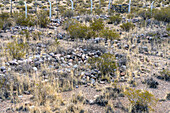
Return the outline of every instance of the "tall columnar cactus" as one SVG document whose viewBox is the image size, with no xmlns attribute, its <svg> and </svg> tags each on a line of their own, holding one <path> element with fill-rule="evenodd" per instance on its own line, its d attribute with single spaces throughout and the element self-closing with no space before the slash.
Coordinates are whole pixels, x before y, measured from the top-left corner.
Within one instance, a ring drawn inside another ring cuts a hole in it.
<svg viewBox="0 0 170 113">
<path fill-rule="evenodd" d="M 112 0 L 109 0 L 108 11 L 110 11 L 110 7 L 111 3 Z"/>
<path fill-rule="evenodd" d="M 27 18 L 27 6 L 26 2 L 24 2 L 25 4 L 25 18 Z"/>
<path fill-rule="evenodd" d="M 51 3 L 52 2 L 48 1 L 50 5 L 49 17 L 51 21 Z"/>
<path fill-rule="evenodd" d="M 92 13 L 93 5 L 93 1 L 91 0 L 91 11 Z"/>
<path fill-rule="evenodd" d="M 129 0 L 129 4 L 128 13 L 132 12 L 131 11 L 131 0 Z"/>
<path fill-rule="evenodd" d="M 151 14 L 152 16 L 152 12 L 154 1 L 151 3 Z"/>
<path fill-rule="evenodd" d="M 11 1 L 11 4 L 10 13 L 12 17 L 12 0 Z"/>
<path fill-rule="evenodd" d="M 74 9 L 73 6 L 73 2 L 74 1 L 70 0 L 71 2 L 72 11 Z"/>
<path fill-rule="evenodd" d="M 101 0 L 99 0 L 99 10 L 101 7 Z"/>
</svg>

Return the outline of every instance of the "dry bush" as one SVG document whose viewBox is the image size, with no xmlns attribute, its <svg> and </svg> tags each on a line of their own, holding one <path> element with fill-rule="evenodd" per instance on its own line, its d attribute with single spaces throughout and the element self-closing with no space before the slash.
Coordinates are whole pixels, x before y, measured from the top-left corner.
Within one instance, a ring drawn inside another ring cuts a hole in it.
<svg viewBox="0 0 170 113">
<path fill-rule="evenodd" d="M 26 51 L 28 48 L 28 44 L 23 42 L 21 43 L 20 43 L 16 41 L 12 41 L 14 42 L 10 42 L 7 44 L 6 51 L 13 59 L 18 59 L 22 58 L 26 55 Z"/>
<path fill-rule="evenodd" d="M 157 100 L 154 96 L 154 95 L 149 92 L 145 90 L 143 91 L 139 90 L 135 90 L 130 88 L 128 89 L 123 93 L 128 97 L 128 99 L 130 102 L 131 103 L 130 112 L 134 113 L 139 112 L 150 112 L 148 111 L 153 110 L 152 107 L 153 106 L 155 106 L 157 102 Z"/>
</svg>

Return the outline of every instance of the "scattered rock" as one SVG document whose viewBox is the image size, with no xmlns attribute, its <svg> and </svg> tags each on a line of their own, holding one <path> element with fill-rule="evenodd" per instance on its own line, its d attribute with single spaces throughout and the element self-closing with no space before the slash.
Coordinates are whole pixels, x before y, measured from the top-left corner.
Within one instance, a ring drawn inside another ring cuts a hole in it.
<svg viewBox="0 0 170 113">
<path fill-rule="evenodd" d="M 146 79 L 145 82 L 149 87 L 150 88 L 158 88 L 156 87 L 160 84 L 152 78 L 148 79 Z"/>
</svg>

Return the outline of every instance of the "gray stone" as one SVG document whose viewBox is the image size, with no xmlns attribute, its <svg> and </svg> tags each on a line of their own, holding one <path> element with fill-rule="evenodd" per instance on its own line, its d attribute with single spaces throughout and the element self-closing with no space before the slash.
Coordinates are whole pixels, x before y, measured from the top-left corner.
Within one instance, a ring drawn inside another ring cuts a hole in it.
<svg viewBox="0 0 170 113">
<path fill-rule="evenodd" d="M 3 66 L 1 67 L 0 68 L 0 69 L 2 72 L 7 69 Z"/>
<path fill-rule="evenodd" d="M 35 67 L 33 67 L 33 70 L 35 71 L 39 70 Z"/>
<path fill-rule="evenodd" d="M 95 85 L 93 84 L 95 84 L 95 79 L 91 78 L 91 84 Z"/>
</svg>

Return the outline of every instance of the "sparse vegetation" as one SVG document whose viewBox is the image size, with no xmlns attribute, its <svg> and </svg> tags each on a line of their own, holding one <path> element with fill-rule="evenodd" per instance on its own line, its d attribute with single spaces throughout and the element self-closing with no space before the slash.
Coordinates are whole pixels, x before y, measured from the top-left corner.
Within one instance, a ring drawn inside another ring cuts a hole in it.
<svg viewBox="0 0 170 113">
<path fill-rule="evenodd" d="M 154 14 L 154 18 L 159 21 L 170 22 L 170 16 L 169 11 L 170 13 L 170 7 L 166 7 L 168 8 L 163 8 L 160 10 L 156 10 Z"/>
<path fill-rule="evenodd" d="M 123 30 L 128 32 L 128 31 L 132 29 L 133 30 L 135 26 L 133 23 L 127 22 L 128 23 L 124 23 L 120 26 Z"/>
<path fill-rule="evenodd" d="M 26 18 L 24 13 L 15 13 L 14 16 L 15 20 L 17 25 L 26 26 L 34 26 L 35 24 L 35 18 L 32 16 L 27 15 L 29 16 Z"/>
<path fill-rule="evenodd" d="M 66 18 L 66 17 L 70 18 L 74 16 L 74 14 L 72 10 L 66 10 L 63 14 L 64 17 Z"/>
<path fill-rule="evenodd" d="M 130 101 L 131 105 L 130 112 L 134 113 L 139 112 L 150 112 L 148 111 L 153 110 L 152 107 L 153 106 L 155 106 L 157 102 L 157 100 L 154 96 L 154 95 L 149 92 L 145 90 L 146 91 L 136 90 L 130 88 L 126 90 L 124 94 L 127 96 L 129 101 Z"/>
<path fill-rule="evenodd" d="M 12 58 L 17 59 L 23 58 L 26 54 L 26 50 L 28 47 L 27 43 L 22 42 L 20 43 L 16 41 L 12 42 L 10 42 L 8 43 L 6 48 L 6 52 L 9 53 L 9 54 Z"/>
<path fill-rule="evenodd" d="M 91 26 L 91 29 L 97 32 L 101 31 L 104 27 L 104 24 L 102 19 L 96 19 L 98 20 L 94 20 L 94 22 L 92 22 L 90 26 Z"/>
<path fill-rule="evenodd" d="M 115 112 L 126 113 L 136 113 L 143 112 L 148 113 L 154 110 L 153 112 L 168 112 L 167 104 L 170 98 L 169 89 L 169 49 L 169 5 L 169 0 L 156 0 L 151 14 L 151 4 L 154 0 L 139 1 L 133 0 L 131 4 L 131 13 L 128 12 L 128 7 L 121 9 L 126 5 L 128 6 L 128 0 L 112 1 L 110 11 L 108 8 L 108 0 L 93 1 L 93 7 L 92 12 L 90 1 L 78 0 L 73 0 L 74 10 L 71 10 L 71 1 L 51 0 L 52 6 L 51 18 L 50 19 L 49 0 L 40 0 L 36 1 L 30 0 L 26 0 L 27 6 L 27 19 L 25 15 L 25 7 L 24 0 L 14 1 L 5 0 L 0 0 L 0 112 L 6 113 L 7 112 L 54 113 L 83 113 L 94 112 L 111 113 Z"/>
<path fill-rule="evenodd" d="M 114 15 L 116 16 L 112 16 L 108 19 L 110 19 L 110 22 L 108 23 L 113 23 L 117 25 L 118 24 L 121 22 L 122 18 L 121 19 L 120 15 Z"/>
<path fill-rule="evenodd" d="M 118 33 L 117 33 L 113 30 L 109 30 L 109 28 L 105 28 L 107 29 L 103 29 L 101 32 L 100 36 L 106 39 L 106 40 L 110 39 L 111 40 L 118 39 L 120 37 Z"/>
<path fill-rule="evenodd" d="M 116 64 L 114 55 L 105 53 L 106 54 L 104 54 L 101 56 L 97 58 L 92 58 L 88 60 L 89 64 L 90 64 L 92 69 L 96 69 L 100 70 L 102 76 L 106 77 L 106 76 L 110 75 L 114 75 L 114 73 L 117 68 L 117 64 Z"/>
<path fill-rule="evenodd" d="M 37 21 L 39 26 L 45 28 L 46 28 L 48 24 L 50 21 L 47 15 L 48 15 L 47 12 L 43 11 L 40 11 L 37 16 Z"/>
</svg>

